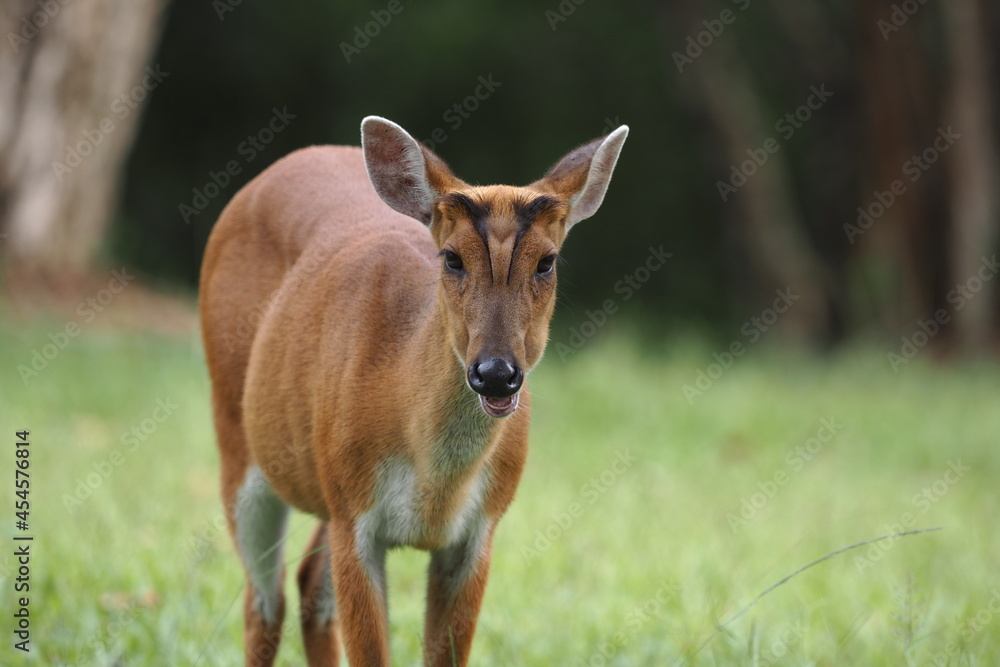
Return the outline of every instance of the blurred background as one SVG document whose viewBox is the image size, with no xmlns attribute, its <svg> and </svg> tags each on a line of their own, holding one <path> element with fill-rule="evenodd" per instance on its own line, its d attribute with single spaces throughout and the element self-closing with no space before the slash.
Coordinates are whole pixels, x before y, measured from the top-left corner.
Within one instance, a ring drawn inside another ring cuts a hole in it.
<svg viewBox="0 0 1000 667">
<path fill-rule="evenodd" d="M 474 647 L 474 664 L 588 665 L 681 664 L 1000 664 L 1000 532 L 996 532 L 1000 374 L 997 359 L 998 104 L 1000 4 L 986 0 L 633 0 L 282 2 L 271 0 L 4 0 L 0 9 L 0 410 L 4 429 L 32 432 L 35 645 L 44 664 L 241 664 L 239 604 L 242 576 L 220 510 L 207 380 L 197 325 L 196 292 L 202 252 L 217 215 L 242 185 L 293 149 L 326 143 L 358 145 L 360 119 L 374 113 L 399 122 L 470 183 L 529 183 L 575 146 L 627 123 L 632 129 L 601 211 L 569 234 L 559 271 L 559 302 L 546 358 L 533 376 L 532 451 L 519 496 L 498 531 L 491 583 Z M 419 660 L 424 556 L 407 552 L 391 559 L 393 655 Z M 741 613 L 767 585 L 829 551 L 901 530 L 933 527 L 943 531 L 877 541 L 808 570 Z M 16 563 L 0 554 L 0 606 L 11 609 Z M 290 572 L 310 532 L 310 518 L 296 515 L 288 549 Z M 278 664 L 303 664 L 301 646 L 293 630 Z M 4 642 L 0 664 L 25 657 Z M 12 516 L 11 494 L 3 493 L 0 517 Z"/>
<path fill-rule="evenodd" d="M 987 349 L 995 337 L 996 281 L 986 281 L 959 311 L 948 293 L 974 276 L 997 246 L 995 77 L 1000 7 L 988 2 L 789 1 L 579 2 L 398 3 L 398 15 L 379 3 L 142 1 L 36 2 L 11 0 L 0 15 L 6 44 L 0 57 L 0 248 L 7 280 L 52 281 L 123 263 L 150 286 L 193 295 L 205 240 L 221 208 L 244 183 L 290 150 L 317 143 L 358 144 L 360 118 L 374 113 L 394 119 L 437 150 L 461 177 L 472 182 L 531 182 L 569 148 L 626 122 L 633 132 L 601 216 L 571 236 L 561 277 L 562 319 L 573 321 L 607 298 L 617 280 L 644 262 L 650 245 L 674 254 L 629 301 L 629 318 L 730 338 L 735 327 L 789 286 L 801 297 L 778 327 L 807 343 L 827 347 L 864 334 L 895 341 L 942 307 L 952 316 L 933 347 Z M 275 133 L 267 128 L 276 112 L 288 113 Z"/>
</svg>

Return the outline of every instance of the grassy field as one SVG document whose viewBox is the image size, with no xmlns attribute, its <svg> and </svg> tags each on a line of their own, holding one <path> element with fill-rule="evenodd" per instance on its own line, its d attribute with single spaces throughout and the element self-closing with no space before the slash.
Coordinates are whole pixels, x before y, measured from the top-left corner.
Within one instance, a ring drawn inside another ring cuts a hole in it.
<svg viewBox="0 0 1000 667">
<path fill-rule="evenodd" d="M 592 341 L 564 362 L 552 353 L 532 377 L 535 414 L 530 458 L 517 500 L 498 530 L 491 579 L 473 650 L 474 665 L 861 665 L 1000 665 L 1000 446 L 1000 367 L 985 363 L 936 368 L 921 356 L 894 375 L 882 349 L 854 350 L 821 360 L 780 349 L 755 348 L 689 402 L 681 390 L 712 362 L 713 348 L 666 340 L 660 352 L 641 351 L 621 335 Z M 0 329 L 5 486 L 0 508 L 5 545 L 0 551 L 0 600 L 4 614 L 0 664 L 19 664 L 25 657 L 13 649 L 13 444 L 15 430 L 31 429 L 31 635 L 34 663 L 49 665 L 241 665 L 241 572 L 221 520 L 206 375 L 197 338 L 86 330 L 25 384 L 16 372 L 62 323 Z M 392 651 L 396 664 L 419 664 L 425 554 L 402 550 L 389 556 Z M 832 550 L 902 529 L 940 526 L 941 531 L 887 540 L 849 551 L 802 572 L 729 622 L 751 600 L 785 575 Z M 280 665 L 304 664 L 295 614 L 288 614 Z M 286 553 L 299 555 L 313 521 L 295 516 Z"/>
</svg>

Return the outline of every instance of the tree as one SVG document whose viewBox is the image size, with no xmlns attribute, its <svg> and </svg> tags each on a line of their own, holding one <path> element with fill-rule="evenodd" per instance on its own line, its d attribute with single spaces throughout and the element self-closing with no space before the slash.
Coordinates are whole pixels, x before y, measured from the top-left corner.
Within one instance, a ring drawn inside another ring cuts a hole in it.
<svg viewBox="0 0 1000 667">
<path fill-rule="evenodd" d="M 948 42 L 951 55 L 952 77 L 949 99 L 949 120 L 954 123 L 955 131 L 967 138 L 955 141 L 951 175 L 951 216 L 950 269 L 951 285 L 967 285 L 968 299 L 963 293 L 961 310 L 954 303 L 957 339 L 962 346 L 981 347 L 988 341 L 994 320 L 995 267 L 983 264 L 983 255 L 990 259 L 996 241 L 998 206 L 996 188 L 998 172 L 992 124 L 992 105 L 989 63 L 992 58 L 983 32 L 986 24 L 979 0 L 955 0 L 945 5 Z M 980 275 L 980 267 L 987 269 Z"/>
<path fill-rule="evenodd" d="M 155 45 L 165 0 L 6 0 L 0 10 L 0 158 L 0 245 L 6 269 L 26 270 L 52 276 L 85 271 L 93 261 L 115 206 L 121 168 L 131 142 L 143 101 L 170 74 L 146 63 Z"/>
</svg>

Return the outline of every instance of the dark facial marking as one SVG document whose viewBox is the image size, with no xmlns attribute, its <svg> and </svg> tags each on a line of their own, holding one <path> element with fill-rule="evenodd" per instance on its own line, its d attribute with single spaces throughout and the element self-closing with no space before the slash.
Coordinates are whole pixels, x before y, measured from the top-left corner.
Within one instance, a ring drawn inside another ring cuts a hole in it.
<svg viewBox="0 0 1000 667">
<path fill-rule="evenodd" d="M 513 246 L 507 280 L 509 285 L 519 242 L 535 220 L 541 214 L 559 206 L 559 201 L 548 195 L 543 195 L 531 200 L 521 200 L 514 203 L 514 209 L 518 224 L 518 229 Z"/>
<path fill-rule="evenodd" d="M 487 201 L 475 200 L 466 195 L 459 193 L 450 193 L 445 196 L 445 202 L 462 210 L 470 220 L 475 230 L 483 241 L 489 265 L 489 272 L 492 277 L 492 264 L 488 241 L 488 220 L 491 213 L 491 204 Z"/>
<path fill-rule="evenodd" d="M 523 227 L 527 227 L 542 213 L 559 206 L 559 201 L 553 197 L 546 195 L 542 195 L 531 200 L 522 200 L 515 202 L 514 207 L 515 212 L 519 220 L 519 224 Z"/>
</svg>

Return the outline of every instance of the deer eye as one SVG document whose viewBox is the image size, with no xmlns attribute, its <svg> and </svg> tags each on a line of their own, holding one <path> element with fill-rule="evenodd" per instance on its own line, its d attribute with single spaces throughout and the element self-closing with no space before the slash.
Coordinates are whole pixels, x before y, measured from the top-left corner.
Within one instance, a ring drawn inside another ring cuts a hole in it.
<svg viewBox="0 0 1000 667">
<path fill-rule="evenodd" d="M 463 261 L 459 255 L 451 251 L 446 250 L 444 253 L 444 263 L 447 268 L 453 271 L 464 271 L 464 266 Z"/>
<path fill-rule="evenodd" d="M 552 271 L 556 257 L 555 255 L 548 255 L 540 260 L 536 269 L 536 274 L 541 275 L 547 274 Z"/>
</svg>

